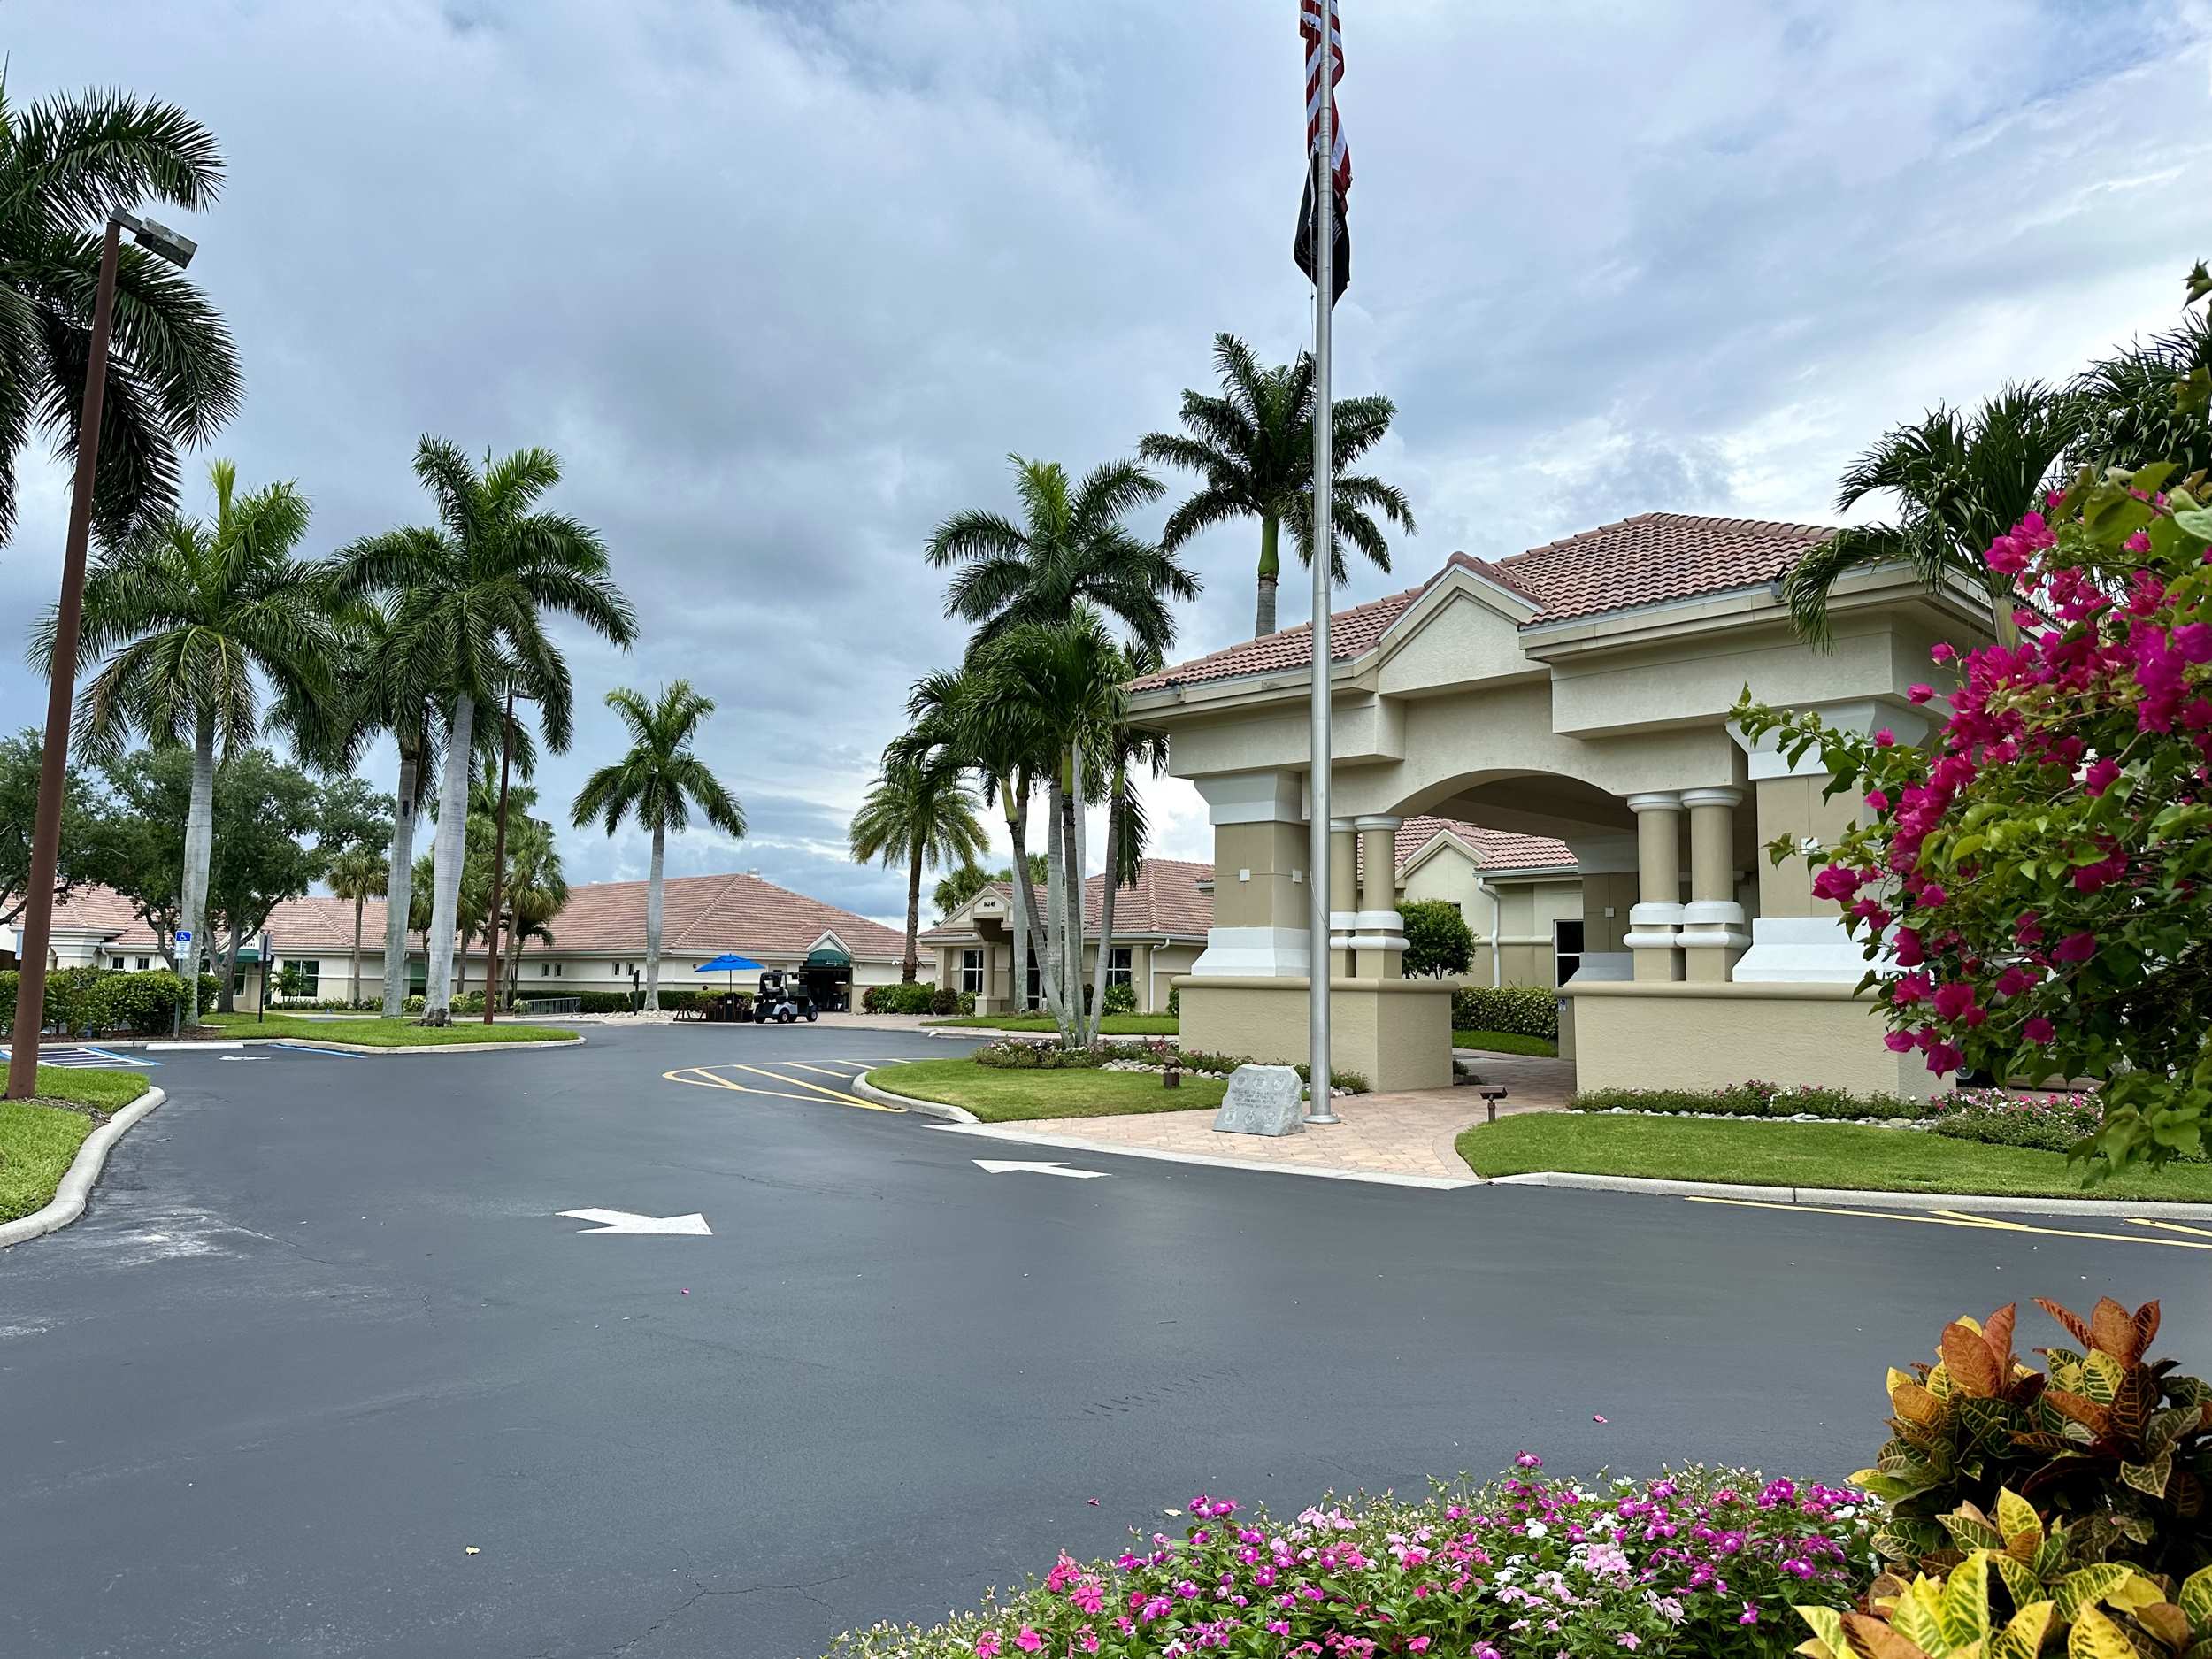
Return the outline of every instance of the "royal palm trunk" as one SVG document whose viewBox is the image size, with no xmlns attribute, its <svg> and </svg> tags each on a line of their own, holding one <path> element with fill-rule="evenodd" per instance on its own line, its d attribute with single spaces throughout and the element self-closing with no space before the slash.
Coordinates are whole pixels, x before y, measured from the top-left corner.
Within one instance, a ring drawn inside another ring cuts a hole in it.
<svg viewBox="0 0 2212 1659">
<path fill-rule="evenodd" d="M 419 751 L 403 746 L 396 813 L 389 855 L 384 959 L 382 1010 L 384 1017 L 396 1019 L 403 1013 L 407 982 L 408 940 L 407 921 L 411 907 L 413 844 L 419 765 Z"/>
<path fill-rule="evenodd" d="M 1272 515 L 1262 518 L 1262 549 L 1258 572 L 1255 638 L 1264 636 L 1276 632 L 1277 601 L 1279 571 L 1279 520 Z"/>
<path fill-rule="evenodd" d="M 458 921 L 458 895 L 465 845 L 468 784 L 472 756 L 473 700 L 465 692 L 456 696 L 440 795 L 439 818 L 434 844 L 434 891 L 432 921 L 429 933 L 424 1024 L 439 1025 L 449 1023 L 453 987 L 453 963 Z"/>
<path fill-rule="evenodd" d="M 910 853 L 910 874 L 906 916 L 905 950 L 902 969 L 902 982 L 911 984 L 917 980 L 918 973 L 918 921 L 924 848 L 918 837 Z"/>
<path fill-rule="evenodd" d="M 657 1011 L 664 917 L 665 827 L 656 825 L 651 848 L 646 922 L 646 943 L 648 955 L 645 1005 L 649 1010 Z"/>
<path fill-rule="evenodd" d="M 192 935 L 180 952 L 183 961 L 181 970 L 190 985 L 186 995 L 189 1023 L 196 1023 L 199 1010 L 198 961 L 209 944 L 204 938 L 206 902 L 211 862 L 215 726 L 212 711 L 204 711 L 199 717 L 195 735 L 189 801 L 185 832 L 180 930 Z M 228 982 L 226 979 L 222 994 L 227 1008 Z"/>
<path fill-rule="evenodd" d="M 1026 924 L 1029 949 L 1039 960 L 1041 987 L 1052 1018 L 1065 1030 L 1063 1005 L 1039 914 L 1026 849 L 1027 793 L 1026 788 L 1010 799 L 1008 819 L 1010 840 L 1013 847 L 1017 919 Z"/>
<path fill-rule="evenodd" d="M 1112 949 L 1112 932 L 1125 787 L 1123 775 L 1117 771 L 1110 798 L 1105 832 L 1105 862 L 1102 883 L 1099 939 L 1092 983 L 1091 1017 L 1087 1034 L 1094 1038 L 1102 1027 Z"/>
<path fill-rule="evenodd" d="M 365 899 L 361 895 L 355 897 L 356 916 L 350 965 L 349 1006 L 357 1006 L 360 1000 L 360 969 Z"/>
</svg>

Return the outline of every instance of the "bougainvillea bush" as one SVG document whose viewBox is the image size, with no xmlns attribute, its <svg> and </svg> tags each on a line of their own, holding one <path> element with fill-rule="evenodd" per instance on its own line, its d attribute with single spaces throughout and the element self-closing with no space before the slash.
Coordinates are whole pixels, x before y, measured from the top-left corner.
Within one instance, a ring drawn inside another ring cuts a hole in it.
<svg viewBox="0 0 2212 1659">
<path fill-rule="evenodd" d="M 1330 1659 L 1429 1654 L 1435 1659 L 1618 1659 L 1624 1654 L 1758 1659 L 1787 1654 L 1805 1637 L 1793 1605 L 1849 1606 L 1874 1575 L 1877 1508 L 1861 1493 L 1698 1467 L 1641 1484 L 1623 1479 L 1585 1484 L 1545 1477 L 1536 1456 L 1524 1453 L 1515 1476 L 1481 1488 L 1440 1486 L 1423 1502 L 1386 1498 L 1319 1504 L 1286 1521 L 1204 1494 L 1190 1501 L 1184 1531 L 1137 1539 L 1114 1561 L 1081 1564 L 1064 1554 L 1045 1578 L 939 1626 L 881 1625 L 840 1638 L 834 1659 L 1198 1659 L 1203 1655 L 1318 1655 Z"/>
<path fill-rule="evenodd" d="M 2091 1156 L 2098 1172 L 2201 1150 L 2212 1112 L 2212 520 L 2204 479 L 2161 465 L 2078 478 L 1986 550 L 1992 568 L 2014 577 L 2024 596 L 2016 645 L 1989 645 L 1959 659 L 1947 645 L 1934 648 L 1936 675 L 1955 682 L 1944 696 L 1932 683 L 1912 687 L 1912 699 L 1949 710 L 1924 747 L 1832 730 L 1816 718 L 1746 704 L 1738 712 L 1748 733 L 1775 732 L 1793 760 L 1817 748 L 1838 791 L 1861 794 L 1863 820 L 1835 846 L 1816 850 L 1816 895 L 1837 902 L 1878 972 L 1864 982 L 1881 1002 L 1893 1050 L 1923 1053 L 1932 1071 L 2100 1079 L 2103 1117 Z"/>
</svg>

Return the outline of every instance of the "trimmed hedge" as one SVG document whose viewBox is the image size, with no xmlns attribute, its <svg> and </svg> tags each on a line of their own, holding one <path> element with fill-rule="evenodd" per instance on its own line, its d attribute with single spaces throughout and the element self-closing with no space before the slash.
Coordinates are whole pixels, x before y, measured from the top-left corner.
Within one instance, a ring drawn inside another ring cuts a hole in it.
<svg viewBox="0 0 2212 1659">
<path fill-rule="evenodd" d="M 1150 1065 L 1175 1064 L 1179 1070 L 1225 1079 L 1240 1066 L 1254 1064 L 1250 1057 L 1196 1051 L 1180 1051 L 1164 1041 L 1103 1041 L 1088 1049 L 1061 1048 L 1056 1038 L 1033 1040 L 1011 1036 L 996 1040 L 976 1050 L 972 1056 L 978 1064 L 1000 1069 L 1094 1069 L 1112 1061 L 1133 1061 Z M 1368 1093 L 1371 1086 L 1362 1074 L 1337 1071 L 1332 1074 L 1331 1087 L 1356 1094 Z M 1310 1082 L 1310 1067 L 1302 1062 L 1294 1067 L 1302 1081 Z"/>
<path fill-rule="evenodd" d="M 47 976 L 43 1009 L 46 1030 L 73 1035 L 88 1031 L 97 1034 L 122 1028 L 139 1035 L 165 1034 L 171 1028 L 186 989 L 182 976 L 166 969 L 135 972 L 80 966 L 56 971 Z M 15 970 L 0 971 L 0 1032 L 12 1028 L 20 979 Z M 219 983 L 212 974 L 200 977 L 200 1005 L 204 1010 L 216 1007 Z"/>
<path fill-rule="evenodd" d="M 1570 1110 L 1590 1112 L 1621 1110 L 1669 1114 L 1702 1114 L 1779 1118 L 1805 1116 L 1839 1120 L 1873 1118 L 1893 1121 L 1916 1121 L 1931 1116 L 1932 1109 L 1925 1100 L 1887 1094 L 1860 1095 L 1843 1089 L 1801 1086 L 1792 1090 L 1778 1084 L 1755 1079 L 1717 1090 L 1610 1088 L 1579 1092 L 1568 1102 Z"/>
<path fill-rule="evenodd" d="M 1107 1015 L 1122 1014 L 1133 1014 L 1136 1011 L 1133 987 L 1131 983 L 1117 981 L 1109 984 L 1106 990 L 1102 1012 Z"/>
<path fill-rule="evenodd" d="M 957 1012 L 973 1012 L 973 995 L 916 981 L 869 986 L 863 990 L 862 1010 L 868 1013 L 949 1017 Z M 967 1005 L 962 1009 L 964 996 Z"/>
<path fill-rule="evenodd" d="M 1462 987 L 1453 995 L 1453 1025 L 1455 1029 L 1493 1031 L 1556 1041 L 1559 1035 L 1556 993 L 1538 987 Z"/>
</svg>

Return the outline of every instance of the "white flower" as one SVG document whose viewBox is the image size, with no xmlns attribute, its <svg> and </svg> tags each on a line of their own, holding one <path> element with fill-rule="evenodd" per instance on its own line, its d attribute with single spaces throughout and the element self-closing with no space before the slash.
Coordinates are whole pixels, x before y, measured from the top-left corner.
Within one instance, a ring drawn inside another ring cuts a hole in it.
<svg viewBox="0 0 2212 1659">
<path fill-rule="evenodd" d="M 1540 1539 L 1548 1536 L 1548 1529 L 1545 1524 L 1540 1522 L 1530 1522 L 1525 1528 L 1525 1535 L 1531 1538 Z"/>
</svg>

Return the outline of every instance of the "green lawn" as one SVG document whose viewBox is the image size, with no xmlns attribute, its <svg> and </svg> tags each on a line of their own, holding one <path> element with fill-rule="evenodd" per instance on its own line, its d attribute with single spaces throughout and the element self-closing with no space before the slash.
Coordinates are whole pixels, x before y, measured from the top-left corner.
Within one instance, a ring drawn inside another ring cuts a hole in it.
<svg viewBox="0 0 2212 1659">
<path fill-rule="evenodd" d="M 1518 1056 L 1556 1057 L 1557 1043 L 1550 1040 L 1504 1032 L 1462 1029 L 1454 1032 L 1454 1047 Z"/>
<path fill-rule="evenodd" d="M 1846 1125 L 1741 1122 L 1561 1112 L 1523 1115 L 1463 1131 L 1456 1149 L 1476 1172 L 1486 1177 L 1539 1171 L 1593 1173 L 1764 1186 L 2032 1196 L 2143 1198 L 2212 1202 L 2212 1164 L 2175 1165 L 2158 1176 L 2130 1175 L 2086 1192 L 2062 1154 L 1976 1143 L 1926 1133 Z"/>
<path fill-rule="evenodd" d="M 57 1099 L 111 1113 L 147 1091 L 146 1078 L 135 1072 L 74 1070 L 42 1066 L 36 1077 L 40 1102 L 0 1102 L 0 1221 L 14 1220 L 40 1210 L 51 1200 L 59 1181 L 96 1123 L 86 1111 L 39 1102 Z"/>
<path fill-rule="evenodd" d="M 1008 1015 L 980 1015 L 928 1020 L 924 1025 L 933 1027 L 983 1028 L 1012 1032 L 1049 1033 L 1058 1029 L 1048 1016 L 1018 1016 Z M 1110 1014 L 1101 1021 L 1101 1033 L 1105 1036 L 1171 1036 L 1179 1034 L 1179 1018 L 1170 1015 Z"/>
<path fill-rule="evenodd" d="M 381 1048 L 451 1045 L 480 1042 L 534 1042 L 566 1041 L 577 1033 L 553 1026 L 514 1023 L 505 1018 L 487 1027 L 479 1016 L 457 1017 L 454 1024 L 442 1027 L 420 1026 L 410 1019 L 362 1018 L 340 1023 L 273 1014 L 260 1021 L 252 1014 L 203 1015 L 202 1025 L 227 1035 L 334 1041 Z"/>
<path fill-rule="evenodd" d="M 1219 1105 L 1226 1080 L 1185 1072 L 1179 1088 L 1167 1089 L 1157 1073 L 1094 1070 L 1018 1070 L 985 1067 L 965 1057 L 889 1066 L 869 1073 L 870 1082 L 895 1093 L 964 1107 L 985 1122 L 1208 1109 Z"/>
</svg>

